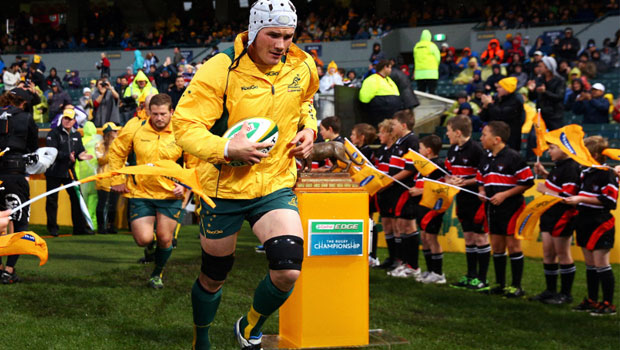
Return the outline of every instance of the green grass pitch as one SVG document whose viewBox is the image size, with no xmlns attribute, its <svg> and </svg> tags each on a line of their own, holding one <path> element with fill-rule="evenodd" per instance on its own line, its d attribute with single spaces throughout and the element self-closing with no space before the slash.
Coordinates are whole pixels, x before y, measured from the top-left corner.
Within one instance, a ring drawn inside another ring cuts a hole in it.
<svg viewBox="0 0 620 350">
<path fill-rule="evenodd" d="M 156 291 L 145 286 L 153 266 L 135 263 L 143 254 L 128 234 L 66 237 L 47 239 L 50 255 L 48 264 L 38 267 L 38 258 L 22 256 L 16 269 L 24 281 L 15 285 L 0 285 L 0 319 L 4 328 L 0 340 L 0 349 L 190 349 L 192 337 L 190 289 L 199 271 L 200 251 L 197 226 L 185 226 L 180 233 L 178 247 L 173 254 L 164 273 L 165 289 Z M 620 317 L 592 317 L 587 314 L 570 312 L 570 306 L 549 306 L 524 300 L 510 300 L 453 289 L 446 286 L 422 285 L 410 279 L 389 278 L 384 271 L 370 270 L 370 328 L 381 328 L 409 340 L 411 344 L 394 346 L 396 350 L 415 349 L 618 349 L 620 342 Z M 265 255 L 253 252 L 257 241 L 245 224 L 239 239 L 236 262 L 224 290 L 223 300 L 211 332 L 214 349 L 237 349 L 232 332 L 233 324 L 250 306 L 254 288 L 267 271 Z M 540 259 L 525 259 L 524 288 L 531 295 L 540 292 L 545 284 Z M 464 271 L 465 255 L 446 253 L 444 267 L 450 283 L 459 278 Z M 579 263 L 573 294 L 577 303 L 585 294 L 585 269 L 583 263 Z M 277 313 L 265 325 L 264 334 L 276 334 L 278 329 Z M 36 232 L 45 232 L 44 227 L 31 227 Z M 614 271 L 618 282 L 620 267 L 616 265 Z M 70 228 L 63 228 L 60 233 L 68 233 Z M 492 265 L 489 277 L 494 276 Z"/>
</svg>

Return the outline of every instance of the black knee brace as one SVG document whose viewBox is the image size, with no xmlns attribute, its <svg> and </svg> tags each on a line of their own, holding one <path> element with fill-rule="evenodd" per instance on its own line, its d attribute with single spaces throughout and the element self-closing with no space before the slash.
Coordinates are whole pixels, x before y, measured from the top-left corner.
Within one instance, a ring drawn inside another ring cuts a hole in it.
<svg viewBox="0 0 620 350">
<path fill-rule="evenodd" d="M 299 237 L 291 235 L 286 235 L 272 238 L 264 242 L 266 256 L 269 262 L 269 268 L 272 270 L 297 270 L 301 271 L 302 262 L 304 256 L 303 239 Z"/>
<path fill-rule="evenodd" d="M 211 279 L 217 281 L 222 281 L 226 280 L 227 275 L 233 267 L 234 259 L 234 254 L 222 257 L 213 256 L 207 253 L 203 249 L 202 255 L 201 272 Z"/>
</svg>

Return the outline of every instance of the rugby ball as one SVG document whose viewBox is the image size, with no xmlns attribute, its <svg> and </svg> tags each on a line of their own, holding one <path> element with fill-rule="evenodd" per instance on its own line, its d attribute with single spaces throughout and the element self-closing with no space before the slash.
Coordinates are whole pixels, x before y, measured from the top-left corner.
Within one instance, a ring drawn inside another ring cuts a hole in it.
<svg viewBox="0 0 620 350">
<path fill-rule="evenodd" d="M 253 142 L 269 142 L 275 144 L 278 138 L 278 128 L 275 122 L 269 118 L 261 117 L 252 117 L 240 121 L 229 128 L 223 135 L 224 138 L 230 139 L 240 132 L 243 124 L 247 122 L 247 132 L 246 137 Z M 250 164 L 243 161 L 232 161 L 227 165 L 234 166 L 245 166 Z M 259 150 L 265 154 L 269 153 L 273 146 Z"/>
</svg>

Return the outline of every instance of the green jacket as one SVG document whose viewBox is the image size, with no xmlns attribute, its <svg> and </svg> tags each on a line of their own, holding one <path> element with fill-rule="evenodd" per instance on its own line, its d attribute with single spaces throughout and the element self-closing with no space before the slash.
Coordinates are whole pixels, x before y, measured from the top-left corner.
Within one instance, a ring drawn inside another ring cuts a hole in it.
<svg viewBox="0 0 620 350">
<path fill-rule="evenodd" d="M 431 40 L 431 35 L 430 31 L 425 29 L 422 33 L 420 40 L 414 47 L 413 52 L 415 64 L 415 80 L 428 79 L 438 79 L 438 69 L 440 61 L 440 52 L 436 45 Z"/>
</svg>

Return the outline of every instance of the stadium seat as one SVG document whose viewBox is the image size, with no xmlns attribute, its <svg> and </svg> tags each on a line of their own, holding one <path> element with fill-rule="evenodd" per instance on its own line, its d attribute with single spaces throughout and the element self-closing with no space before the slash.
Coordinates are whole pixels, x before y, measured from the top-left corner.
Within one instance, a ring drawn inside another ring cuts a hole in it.
<svg viewBox="0 0 620 350">
<path fill-rule="evenodd" d="M 612 148 L 616 148 L 616 149 L 620 148 L 620 139 L 611 139 L 607 142 L 609 142 L 609 147 Z"/>
<path fill-rule="evenodd" d="M 440 159 L 444 159 L 446 158 L 448 153 L 448 149 L 446 149 L 442 148 L 439 153 L 439 157 Z"/>
<path fill-rule="evenodd" d="M 583 121 L 583 116 L 579 115 L 576 115 L 569 111 L 567 111 L 566 113 L 565 111 L 564 118 L 565 124 L 577 124 L 581 125 Z"/>
<path fill-rule="evenodd" d="M 582 124 L 583 129 L 587 136 L 600 135 L 609 139 L 620 139 L 620 124 Z"/>
</svg>

